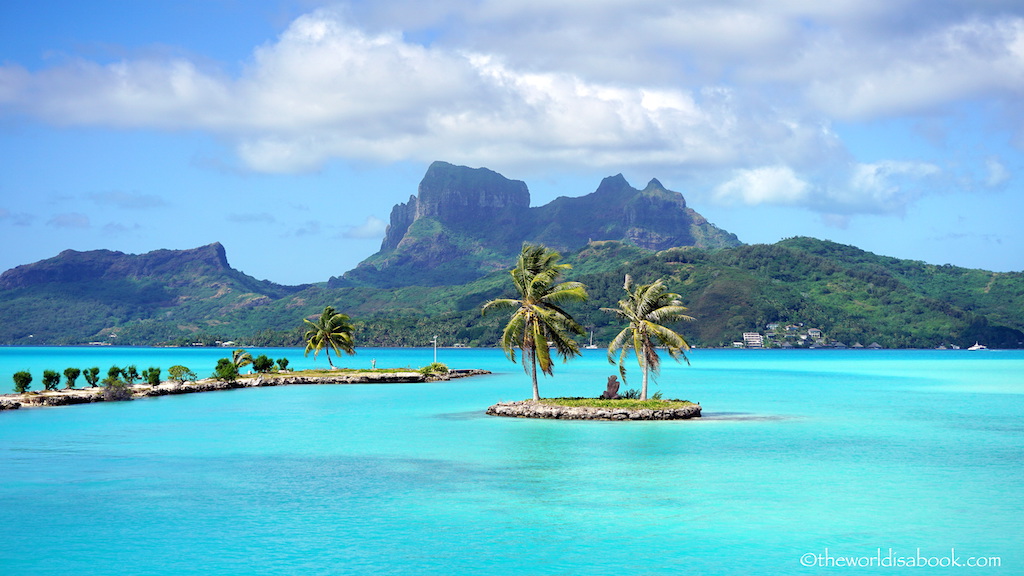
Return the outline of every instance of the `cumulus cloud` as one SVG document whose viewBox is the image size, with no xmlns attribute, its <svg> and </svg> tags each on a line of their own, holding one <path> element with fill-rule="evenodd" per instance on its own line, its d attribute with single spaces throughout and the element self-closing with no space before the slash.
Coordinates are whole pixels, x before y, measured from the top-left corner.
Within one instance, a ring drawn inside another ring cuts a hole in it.
<svg viewBox="0 0 1024 576">
<path fill-rule="evenodd" d="M 715 191 L 715 198 L 726 203 L 738 201 L 751 205 L 764 204 L 797 204 L 806 200 L 811 191 L 811 186 L 795 174 L 793 170 L 785 166 L 769 166 L 758 168 L 738 171 L 733 178 L 717 187 Z"/>
<path fill-rule="evenodd" d="M 807 55 L 801 65 L 817 72 L 808 92 L 808 101 L 826 113 L 841 118 L 871 118 L 929 110 L 966 99 L 986 96 L 1012 100 L 1024 94 L 1024 19 L 1011 17 L 985 21 L 973 19 L 940 28 L 921 35 L 902 38 L 870 47 L 833 45 L 827 50 Z M 835 70 L 830 75 L 824 70 Z"/>
<path fill-rule="evenodd" d="M 854 214 L 899 214 L 921 194 L 921 184 L 942 174 L 940 168 L 929 163 L 888 161 L 876 163 L 862 163 L 850 165 L 826 183 L 812 184 L 812 178 L 798 174 L 787 166 L 769 166 L 735 171 L 732 177 L 715 188 L 713 198 L 723 204 L 740 203 L 751 205 L 802 205 L 826 215 L 826 222 L 833 226 L 844 227 L 848 224 L 848 216 Z"/>
<path fill-rule="evenodd" d="M 833 126 L 840 121 L 870 120 L 904 114 L 933 118 L 945 108 L 967 101 L 995 102 L 992 113 L 1006 115 L 1005 126 L 1024 126 L 1024 15 L 1010 4 L 997 2 L 976 4 L 863 1 L 761 3 L 749 0 L 670 3 L 654 0 L 480 2 L 391 0 L 318 10 L 295 19 L 276 39 L 255 48 L 239 73 L 230 74 L 184 57 L 143 57 L 108 63 L 72 59 L 34 72 L 14 64 L 0 65 L 0 114 L 29 114 L 55 124 L 206 131 L 231 144 L 245 168 L 266 172 L 314 171 L 333 159 L 385 162 L 445 160 L 500 169 L 567 170 L 594 168 L 639 170 L 660 175 L 732 174 L 709 190 L 720 202 L 804 205 L 825 213 L 899 213 L 940 169 L 933 164 L 903 160 L 856 164 Z M 114 197 L 107 193 L 92 200 L 125 207 L 144 207 L 146 195 Z M 987 164 L 989 186 L 1001 185 L 1010 175 L 997 160 Z M 379 234 L 369 222 L 344 234 Z M 295 234 L 317 234 L 320 229 L 306 225 Z"/>
<path fill-rule="evenodd" d="M 572 71 L 523 69 L 508 64 L 504 55 L 420 46 L 393 32 L 366 33 L 327 10 L 299 17 L 275 42 L 256 48 L 251 63 L 238 78 L 227 78 L 184 60 L 120 62 L 104 65 L 81 60 L 33 74 L 8 64 L 2 72 L 18 81 L 4 96 L 8 108 L 19 108 L 56 123 L 210 130 L 234 140 L 240 158 L 253 170 L 284 172 L 316 169 L 330 158 L 427 161 L 442 157 L 475 164 L 574 166 L 698 166 L 727 164 L 766 154 L 758 144 L 768 137 L 778 144 L 771 156 L 792 162 L 837 145 L 821 123 L 748 101 L 729 87 L 644 85 L 594 81 Z"/>
<path fill-rule="evenodd" d="M 342 233 L 342 237 L 354 239 L 371 239 L 383 237 L 387 227 L 387 223 L 376 217 L 370 215 L 362 225 L 349 227 Z"/>
</svg>

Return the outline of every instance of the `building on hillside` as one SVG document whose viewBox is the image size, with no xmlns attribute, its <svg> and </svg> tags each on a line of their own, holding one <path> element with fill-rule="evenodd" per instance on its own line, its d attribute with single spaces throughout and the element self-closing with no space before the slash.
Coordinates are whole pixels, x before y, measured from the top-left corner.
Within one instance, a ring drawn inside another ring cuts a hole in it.
<svg viewBox="0 0 1024 576">
<path fill-rule="evenodd" d="M 746 348 L 764 348 L 764 341 L 762 336 L 760 333 L 752 332 L 743 333 L 743 338 L 744 344 Z"/>
</svg>

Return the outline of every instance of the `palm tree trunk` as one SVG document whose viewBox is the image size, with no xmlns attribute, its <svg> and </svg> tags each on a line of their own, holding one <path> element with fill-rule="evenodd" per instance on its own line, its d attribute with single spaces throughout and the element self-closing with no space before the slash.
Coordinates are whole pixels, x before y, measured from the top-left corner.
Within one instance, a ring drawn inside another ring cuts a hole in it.
<svg viewBox="0 0 1024 576">
<path fill-rule="evenodd" d="M 535 353 L 530 353 L 531 365 L 531 374 L 533 390 L 533 400 L 536 401 L 540 400 L 538 382 L 537 378 L 537 374 L 536 357 Z"/>
<path fill-rule="evenodd" d="M 642 353 L 642 356 L 640 361 L 642 373 L 642 386 L 640 400 L 647 400 L 648 386 L 649 368 L 647 360 L 647 350 L 641 350 L 637 352 L 639 357 Z"/>
<path fill-rule="evenodd" d="M 334 369 L 335 368 L 331 359 L 330 354 L 330 347 L 328 346 L 329 347 L 325 347 L 326 355 L 329 363 L 330 369 Z"/>
</svg>

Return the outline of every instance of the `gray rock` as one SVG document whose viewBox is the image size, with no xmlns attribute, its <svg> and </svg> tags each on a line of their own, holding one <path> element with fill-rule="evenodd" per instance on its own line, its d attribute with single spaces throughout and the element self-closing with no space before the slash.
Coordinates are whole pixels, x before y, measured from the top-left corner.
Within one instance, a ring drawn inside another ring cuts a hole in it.
<svg viewBox="0 0 1024 576">
<path fill-rule="evenodd" d="M 613 420 L 617 421 L 628 420 L 676 420 L 696 418 L 701 417 L 701 406 L 697 404 L 674 409 L 656 410 L 649 409 L 631 410 L 619 408 L 611 410 L 601 408 L 583 407 L 570 407 L 554 406 L 532 401 L 520 401 L 500 403 L 488 407 L 486 413 L 491 415 L 511 417 L 577 420 Z"/>
</svg>

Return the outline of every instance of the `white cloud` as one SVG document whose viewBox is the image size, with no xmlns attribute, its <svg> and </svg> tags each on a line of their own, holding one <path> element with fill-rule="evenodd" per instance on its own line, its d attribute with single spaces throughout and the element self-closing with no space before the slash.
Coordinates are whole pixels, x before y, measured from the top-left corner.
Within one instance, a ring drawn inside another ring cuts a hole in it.
<svg viewBox="0 0 1024 576">
<path fill-rule="evenodd" d="M 387 228 L 387 223 L 376 217 L 372 216 L 368 216 L 365 222 L 361 225 L 348 227 L 342 234 L 342 238 L 359 239 L 367 239 L 382 238 Z"/>
<path fill-rule="evenodd" d="M 885 161 L 887 162 L 857 164 L 853 167 L 847 184 L 830 190 L 826 197 L 828 207 L 839 208 L 833 212 L 844 213 L 858 212 L 873 213 L 902 213 L 908 204 L 921 194 L 921 183 L 942 173 L 938 167 L 929 163 Z"/>
<path fill-rule="evenodd" d="M 732 179 L 718 186 L 714 193 L 716 199 L 725 203 L 740 201 L 748 205 L 769 204 L 796 204 L 806 201 L 811 191 L 811 186 L 795 174 L 788 166 L 769 166 L 747 170 L 739 170 Z"/>
<path fill-rule="evenodd" d="M 991 187 L 997 187 L 1003 185 L 1010 179 L 1011 175 L 1008 169 L 1002 164 L 998 158 L 991 157 L 986 159 L 985 166 L 987 174 L 984 180 L 985 185 Z"/>
<path fill-rule="evenodd" d="M 826 113 L 843 118 L 868 118 L 926 111 L 966 99 L 984 97 L 1011 100 L 1024 96 L 1024 19 L 1010 17 L 987 21 L 973 19 L 932 30 L 925 34 L 897 39 L 871 46 L 834 44 L 823 50 L 806 55 L 798 67 L 805 66 L 812 77 L 807 100 Z"/>
<path fill-rule="evenodd" d="M 242 71 L 232 76 L 182 57 L 143 57 L 106 64 L 76 59 L 34 72 L 13 64 L 0 65 L 0 115 L 30 114 L 54 124 L 206 131 L 231 144 L 247 169 L 266 172 L 314 171 L 333 159 L 426 162 L 437 159 L 504 170 L 528 168 L 534 172 L 604 168 L 708 182 L 708 174 L 731 174 L 724 183 L 707 187 L 720 202 L 804 205 L 823 213 L 900 213 L 940 168 L 929 162 L 880 160 L 858 164 L 833 128 L 833 123 L 906 115 L 935 120 L 945 108 L 965 102 L 988 104 L 986 114 L 1005 116 L 993 125 L 1024 127 L 1024 14 L 1011 3 L 941 4 L 871 0 L 754 2 L 750 0 L 667 3 L 659 0 L 527 1 L 516 2 L 445 0 L 429 3 L 394 0 L 318 10 L 295 19 L 276 39 L 254 48 Z M 1004 184 L 1010 173 L 996 160 L 983 167 L 990 186 Z M 317 234 L 318 228 L 309 225 L 294 234 Z"/>
<path fill-rule="evenodd" d="M 942 172 L 937 166 L 924 162 L 886 162 L 853 164 L 834 176 L 831 184 L 813 185 L 809 177 L 798 174 L 786 166 L 770 166 L 736 171 L 730 179 L 714 188 L 713 197 L 718 203 L 729 204 L 738 202 L 750 205 L 802 205 L 823 214 L 830 225 L 844 227 L 848 224 L 848 216 L 854 214 L 899 214 L 922 193 L 920 186 Z"/>
<path fill-rule="evenodd" d="M 8 108 L 17 107 L 54 123 L 209 130 L 233 140 L 243 161 L 254 170 L 277 172 L 313 170 L 332 158 L 428 161 L 441 158 L 472 164 L 579 166 L 701 166 L 753 161 L 767 154 L 759 143 L 770 136 L 778 147 L 769 153 L 775 160 L 800 162 L 803 157 L 834 146 L 816 121 L 807 122 L 790 113 L 760 106 L 724 86 L 649 86 L 588 80 L 575 72 L 511 67 L 502 55 L 419 46 L 394 33 L 369 34 L 344 22 L 332 11 L 319 11 L 296 19 L 275 42 L 258 48 L 243 75 L 232 80 L 183 60 L 125 61 L 107 65 L 78 61 L 32 74 L 11 65 L 3 73 L 19 80 L 5 99 Z"/>
</svg>

